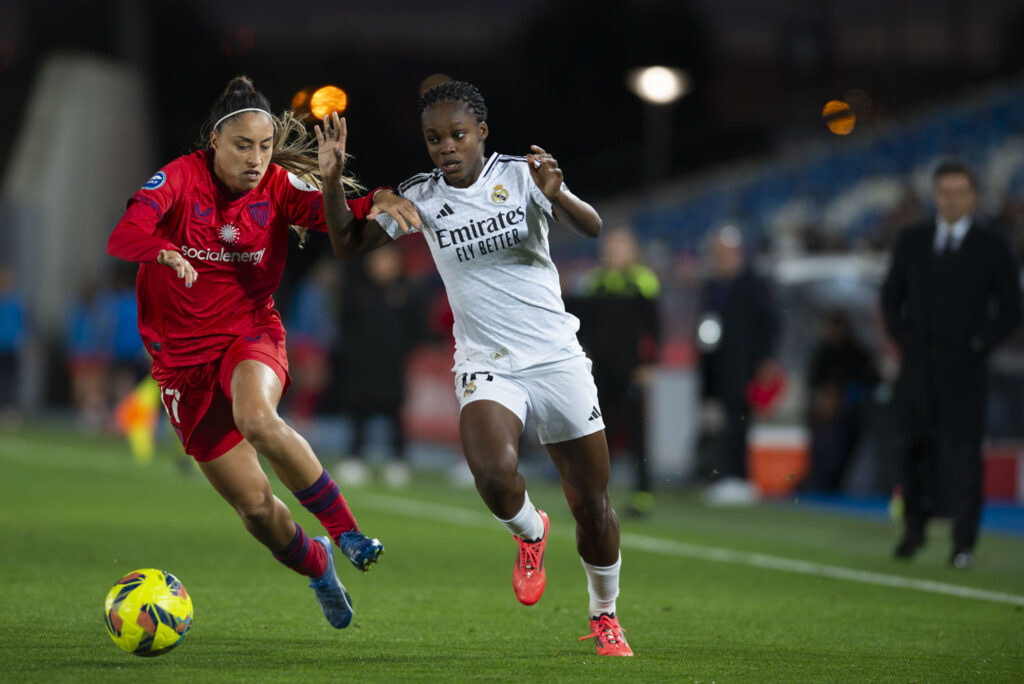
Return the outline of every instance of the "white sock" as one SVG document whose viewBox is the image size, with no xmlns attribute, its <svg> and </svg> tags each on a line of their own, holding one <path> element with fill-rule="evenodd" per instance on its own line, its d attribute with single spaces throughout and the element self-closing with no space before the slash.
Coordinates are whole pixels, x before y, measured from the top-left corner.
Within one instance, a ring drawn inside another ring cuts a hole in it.
<svg viewBox="0 0 1024 684">
<path fill-rule="evenodd" d="M 619 582 L 621 563 L 621 553 L 615 564 L 605 567 L 591 565 L 580 558 L 588 579 L 589 609 L 590 617 L 597 618 L 603 613 L 615 614 L 616 608 L 616 599 L 619 593 Z"/>
<path fill-rule="evenodd" d="M 512 534 L 525 541 L 536 541 L 542 538 L 544 534 L 544 527 L 542 519 L 530 500 L 528 493 L 524 491 L 524 504 L 518 513 L 512 519 L 504 520 L 495 516 Z"/>
</svg>

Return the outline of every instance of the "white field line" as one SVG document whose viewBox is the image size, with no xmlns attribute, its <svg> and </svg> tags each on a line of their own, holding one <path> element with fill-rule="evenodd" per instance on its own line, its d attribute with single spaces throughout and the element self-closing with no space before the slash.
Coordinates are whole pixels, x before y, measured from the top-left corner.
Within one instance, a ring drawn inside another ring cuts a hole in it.
<svg viewBox="0 0 1024 684">
<path fill-rule="evenodd" d="M 1024 606 L 1024 596 L 985 590 L 939 582 L 816 563 L 757 553 L 697 545 L 634 534 L 624 533 L 621 538 L 622 548 L 669 556 L 682 557 L 842 580 L 874 585 L 916 590 L 930 593 L 1020 606 Z M 471 527 L 496 527 L 500 524 L 490 514 L 447 505 L 423 502 L 392 496 L 360 492 L 357 496 L 361 508 L 366 507 L 386 513 Z"/>
<path fill-rule="evenodd" d="M 856 582 L 875 585 L 909 589 L 950 596 L 1024 606 L 1024 596 L 978 589 L 950 584 L 809 562 L 757 553 L 703 546 L 627 533 L 622 535 L 621 544 L 623 548 L 670 556 L 691 558 Z M 360 503 L 381 512 L 471 527 L 494 527 L 500 524 L 488 513 L 447 505 L 412 500 L 395 496 L 366 493 L 357 494 Z M 49 453 L 32 452 L 40 446 L 35 441 L 5 434 L 0 439 L 0 460 L 45 467 L 60 467 L 76 470 L 116 471 L 122 468 L 120 464 L 80 458 L 81 450 L 73 445 L 48 446 Z"/>
</svg>

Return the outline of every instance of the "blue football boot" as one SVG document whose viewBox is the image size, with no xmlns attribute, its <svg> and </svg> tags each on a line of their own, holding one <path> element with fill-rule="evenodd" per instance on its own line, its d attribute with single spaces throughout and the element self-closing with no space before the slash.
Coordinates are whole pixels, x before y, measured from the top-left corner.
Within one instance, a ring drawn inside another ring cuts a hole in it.
<svg viewBox="0 0 1024 684">
<path fill-rule="evenodd" d="M 335 571 L 332 544 L 327 536 L 314 537 L 313 542 L 318 543 L 323 546 L 327 555 L 327 565 L 325 571 L 320 577 L 312 579 L 309 586 L 315 590 L 317 599 L 329 623 L 334 627 L 340 629 L 347 627 L 351 622 L 353 615 L 352 600 L 340 581 Z"/>
<path fill-rule="evenodd" d="M 377 562 L 384 551 L 382 544 L 378 539 L 368 537 L 355 528 L 338 536 L 338 544 L 343 554 L 349 559 L 353 566 L 364 572 L 368 571 L 371 565 Z"/>
</svg>

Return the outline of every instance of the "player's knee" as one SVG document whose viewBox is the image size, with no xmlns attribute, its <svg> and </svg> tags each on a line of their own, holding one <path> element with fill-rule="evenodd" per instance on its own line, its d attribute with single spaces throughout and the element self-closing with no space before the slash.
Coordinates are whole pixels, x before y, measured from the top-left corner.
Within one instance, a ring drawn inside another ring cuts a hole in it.
<svg viewBox="0 0 1024 684">
<path fill-rule="evenodd" d="M 247 441 L 260 451 L 280 428 L 281 419 L 275 412 L 267 410 L 253 410 L 249 411 L 236 411 L 234 417 L 236 425 Z"/>
<path fill-rule="evenodd" d="M 274 511 L 274 498 L 272 492 L 268 490 L 249 493 L 233 503 L 238 514 L 247 528 L 252 531 L 262 530 L 270 526 Z"/>
<path fill-rule="evenodd" d="M 583 492 L 572 498 L 569 503 L 574 519 L 581 524 L 588 527 L 602 529 L 610 525 L 612 513 L 610 502 L 606 492 L 587 493 Z"/>
<path fill-rule="evenodd" d="M 516 471 L 507 472 L 503 469 L 495 469 L 482 472 L 478 472 L 474 474 L 475 484 L 478 491 L 484 499 L 488 501 L 501 498 L 514 488 Z"/>
</svg>

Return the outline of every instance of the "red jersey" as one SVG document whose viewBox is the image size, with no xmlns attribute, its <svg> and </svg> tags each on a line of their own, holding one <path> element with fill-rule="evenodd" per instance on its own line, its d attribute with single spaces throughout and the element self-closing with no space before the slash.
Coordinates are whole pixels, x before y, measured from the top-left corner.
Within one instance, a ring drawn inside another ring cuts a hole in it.
<svg viewBox="0 0 1024 684">
<path fill-rule="evenodd" d="M 272 294 L 279 287 L 287 253 L 289 224 L 320 231 L 327 230 L 321 192 L 272 162 L 258 186 L 242 194 L 233 193 L 214 175 L 212 154 L 204 150 L 173 160 L 152 177 L 129 201 L 127 210 L 108 239 L 108 254 L 125 260 L 141 262 L 137 278 L 138 319 L 141 338 L 156 362 L 168 368 L 209 362 L 219 357 L 238 336 L 276 316 Z M 189 289 L 170 267 L 155 263 L 160 249 L 179 251 L 194 267 L 199 277 Z M 348 201 L 357 218 L 365 217 L 372 203 L 369 196 Z"/>
</svg>

